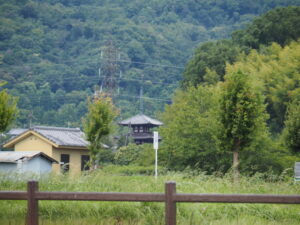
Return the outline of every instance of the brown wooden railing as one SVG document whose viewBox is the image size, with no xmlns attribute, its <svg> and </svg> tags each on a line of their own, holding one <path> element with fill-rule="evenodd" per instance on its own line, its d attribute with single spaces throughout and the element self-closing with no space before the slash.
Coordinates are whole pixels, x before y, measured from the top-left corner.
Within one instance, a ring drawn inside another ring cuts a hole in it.
<svg viewBox="0 0 300 225">
<path fill-rule="evenodd" d="M 64 200 L 87 201 L 122 201 L 145 202 L 165 202 L 165 217 L 166 225 L 176 225 L 176 202 L 195 202 L 218 203 L 255 203 L 278 204 L 300 204 L 300 195 L 268 195 L 246 194 L 182 194 L 176 193 L 176 182 L 167 182 L 165 185 L 165 193 L 113 193 L 105 192 L 107 193 L 97 192 L 42 192 L 38 190 L 38 182 L 34 181 L 28 181 L 27 192 L 23 191 L 0 191 L 0 200 L 27 200 L 28 206 L 26 224 L 29 225 L 38 225 L 39 222 L 38 217 L 38 200 Z"/>
</svg>

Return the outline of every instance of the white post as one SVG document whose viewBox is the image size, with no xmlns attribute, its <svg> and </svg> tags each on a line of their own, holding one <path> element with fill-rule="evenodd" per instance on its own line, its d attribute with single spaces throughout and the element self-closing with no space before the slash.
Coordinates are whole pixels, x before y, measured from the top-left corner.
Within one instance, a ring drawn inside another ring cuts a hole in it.
<svg viewBox="0 0 300 225">
<path fill-rule="evenodd" d="M 157 166 L 158 166 L 157 163 L 158 159 L 156 158 L 158 158 L 157 153 L 158 153 L 158 149 L 155 149 L 155 177 L 156 179 L 158 175 L 158 171 Z"/>
<path fill-rule="evenodd" d="M 158 132 L 154 131 L 153 134 L 153 144 L 155 151 L 155 178 L 157 178 L 158 174 L 158 168 L 157 170 L 158 164 L 158 140 L 159 142 L 158 137 Z"/>
</svg>

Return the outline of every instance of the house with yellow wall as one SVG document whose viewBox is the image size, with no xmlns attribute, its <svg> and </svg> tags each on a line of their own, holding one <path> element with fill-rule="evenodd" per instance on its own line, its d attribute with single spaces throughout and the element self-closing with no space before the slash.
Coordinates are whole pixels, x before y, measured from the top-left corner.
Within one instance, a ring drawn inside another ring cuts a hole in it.
<svg viewBox="0 0 300 225">
<path fill-rule="evenodd" d="M 22 151 L 37 151 L 42 152 L 56 160 L 61 163 L 52 165 L 52 170 L 57 173 L 61 172 L 65 172 L 69 171 L 71 175 L 72 174 L 76 174 L 88 169 L 87 163 L 89 160 L 89 152 L 87 148 L 88 142 L 84 138 L 84 133 L 78 128 L 47 127 L 45 126 L 35 126 L 29 129 L 23 130 L 18 134 L 13 137 L 2 146 L 5 148 L 13 148 L 15 152 Z"/>
</svg>

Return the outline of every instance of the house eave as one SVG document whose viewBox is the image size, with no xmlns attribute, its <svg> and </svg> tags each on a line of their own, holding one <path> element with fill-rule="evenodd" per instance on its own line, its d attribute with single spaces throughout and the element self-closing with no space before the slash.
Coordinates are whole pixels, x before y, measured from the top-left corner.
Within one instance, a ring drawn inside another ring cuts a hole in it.
<svg viewBox="0 0 300 225">
<path fill-rule="evenodd" d="M 46 138 L 40 134 L 32 130 L 29 130 L 23 133 L 18 136 L 17 136 L 10 140 L 2 146 L 4 147 L 2 148 L 12 148 L 19 142 L 23 140 L 31 135 L 34 135 L 38 137 L 46 142 L 51 145 L 55 147 L 57 147 L 59 146 L 55 143 Z"/>
<path fill-rule="evenodd" d="M 84 146 L 69 146 L 63 145 L 59 145 L 56 147 L 54 148 L 61 149 L 73 149 L 84 150 L 88 150 L 88 148 Z"/>
</svg>

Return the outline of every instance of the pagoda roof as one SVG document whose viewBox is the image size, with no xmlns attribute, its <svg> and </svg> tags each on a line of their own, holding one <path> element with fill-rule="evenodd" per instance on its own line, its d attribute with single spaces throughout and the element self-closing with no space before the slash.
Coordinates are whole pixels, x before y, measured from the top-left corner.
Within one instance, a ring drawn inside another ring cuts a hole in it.
<svg viewBox="0 0 300 225">
<path fill-rule="evenodd" d="M 149 117 L 143 114 L 139 114 L 124 120 L 118 123 L 120 125 L 126 126 L 133 125 L 149 125 L 160 126 L 164 124 L 160 121 Z"/>
</svg>

